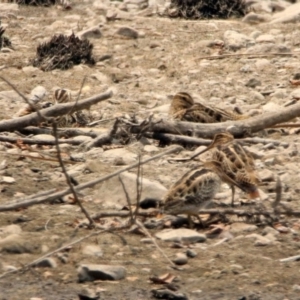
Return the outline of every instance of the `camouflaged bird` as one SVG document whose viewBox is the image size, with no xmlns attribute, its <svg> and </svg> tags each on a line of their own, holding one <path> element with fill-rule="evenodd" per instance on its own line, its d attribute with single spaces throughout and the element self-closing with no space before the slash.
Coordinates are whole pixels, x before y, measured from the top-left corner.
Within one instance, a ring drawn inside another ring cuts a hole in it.
<svg viewBox="0 0 300 300">
<path fill-rule="evenodd" d="M 224 122 L 230 120 L 240 120 L 248 118 L 247 116 L 215 107 L 211 106 L 204 105 L 200 103 L 195 103 L 193 99 L 189 94 L 184 92 L 180 92 L 174 96 L 170 107 L 169 114 L 171 117 L 177 120 L 193 122 L 204 123 L 211 123 Z"/>
<path fill-rule="evenodd" d="M 221 180 L 217 173 L 212 170 L 209 165 L 202 165 L 204 166 L 194 168 L 188 172 L 172 186 L 163 199 L 162 204 L 161 203 L 163 213 L 174 215 L 182 214 L 186 214 L 188 217 L 190 227 L 192 227 L 192 221 L 191 216 L 196 216 L 201 224 L 202 222 L 198 214 L 198 211 L 206 206 L 214 197 L 221 185 Z"/>
<path fill-rule="evenodd" d="M 232 192 L 232 206 L 234 202 L 235 186 L 248 194 L 250 198 L 254 199 L 255 198 L 260 197 L 258 190 L 258 186 L 260 181 L 255 169 L 255 164 L 251 154 L 239 143 L 235 141 L 233 136 L 228 132 L 216 134 L 211 144 L 204 150 L 196 154 L 189 159 L 192 159 L 211 149 L 212 154 L 212 160 L 208 162 L 209 167 L 216 172 L 223 181 L 230 185 Z"/>
</svg>

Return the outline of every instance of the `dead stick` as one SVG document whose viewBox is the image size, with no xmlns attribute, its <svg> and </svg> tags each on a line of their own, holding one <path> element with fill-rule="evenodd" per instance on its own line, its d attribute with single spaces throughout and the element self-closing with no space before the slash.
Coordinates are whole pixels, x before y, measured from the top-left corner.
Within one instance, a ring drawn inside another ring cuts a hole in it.
<svg viewBox="0 0 300 300">
<path fill-rule="evenodd" d="M 39 113 L 35 112 L 28 115 L 8 120 L 0 121 L 0 132 L 5 131 L 12 131 L 20 129 L 29 126 L 33 125 L 37 125 L 43 121 L 47 118 L 51 117 L 60 116 L 68 113 L 72 109 L 73 112 L 84 109 L 89 109 L 91 106 L 96 104 L 109 98 L 113 95 L 112 91 L 108 91 L 101 94 L 95 95 L 89 98 L 78 101 L 75 106 L 73 102 L 62 104 L 57 104 L 51 107 L 44 109 L 40 109 Z"/>
<path fill-rule="evenodd" d="M 59 163 L 58 162 L 58 160 L 53 158 L 41 157 L 37 157 L 25 154 L 20 153 L 20 154 L 15 153 L 11 153 L 5 152 L 0 151 L 0 153 L 3 153 L 3 155 L 13 156 L 24 157 L 37 160 L 50 161 Z M 76 164 L 78 162 L 75 162 L 77 161 L 63 160 L 64 163 L 72 164 Z M 34 153 L 36 153 L 35 151 Z"/>
<path fill-rule="evenodd" d="M 62 136 L 73 137 L 81 135 L 84 136 L 89 136 L 93 138 L 96 138 L 99 134 L 97 133 L 97 129 L 83 128 L 58 128 L 58 136 L 60 137 Z M 27 134 L 25 135 L 32 134 L 36 135 L 39 134 L 48 134 L 52 135 L 53 133 L 52 128 L 48 127 L 42 127 L 28 126 L 28 127 L 20 129 L 18 130 L 23 134 Z"/>
<path fill-rule="evenodd" d="M 277 124 L 289 121 L 300 116 L 300 102 L 292 106 L 283 108 L 279 111 L 264 114 L 252 117 L 248 119 L 236 121 L 231 121 L 219 123 L 213 123 L 207 124 L 188 122 L 184 122 L 166 121 L 158 123 L 152 125 L 151 130 L 153 132 L 177 134 L 198 136 L 204 138 L 213 138 L 216 133 L 224 132 L 226 130 L 237 138 L 242 137 L 248 132 L 254 133 Z M 132 127 L 131 129 L 133 133 L 139 133 L 140 129 L 136 127 Z"/>
<path fill-rule="evenodd" d="M 282 124 L 278 124 L 271 127 L 272 128 L 298 128 L 300 127 L 300 123 L 284 123 Z"/>
<path fill-rule="evenodd" d="M 30 267 L 35 265 L 40 261 L 48 257 L 74 245 L 79 243 L 91 237 L 99 234 L 105 232 L 105 230 L 99 230 L 101 231 L 96 231 L 88 235 L 78 239 L 53 251 L 49 252 L 46 254 L 20 268 L 9 271 L 4 273 L 0 275 L 0 278 L 2 278 L 6 276 L 7 275 L 18 272 L 24 270 L 28 269 Z"/>
<path fill-rule="evenodd" d="M 0 134 L 0 141 L 4 142 L 15 143 L 20 141 L 25 144 L 34 145 L 34 144 L 39 145 L 55 145 L 55 140 L 49 139 L 41 139 L 43 140 L 38 139 L 24 138 L 17 137 L 1 136 Z M 61 139 L 63 140 L 58 140 L 58 143 L 61 144 L 65 143 L 67 144 L 76 145 L 80 145 L 82 141 L 78 141 L 70 139 L 64 139 L 66 140 Z"/>
<path fill-rule="evenodd" d="M 206 146 L 210 144 L 211 142 L 210 140 L 192 137 L 187 137 L 189 136 L 171 134 L 155 132 L 147 132 L 143 134 L 145 137 L 154 139 L 158 140 L 162 142 L 173 143 L 179 143 L 190 144 L 198 146 L 204 145 Z"/>
<path fill-rule="evenodd" d="M 93 186 L 120 174 L 131 169 L 136 167 L 140 164 L 142 165 L 166 155 L 177 152 L 182 150 L 182 147 L 178 146 L 175 146 L 163 152 L 145 160 L 133 164 L 129 166 L 117 171 L 99 178 L 79 185 L 75 187 L 75 191 L 79 191 Z M 27 199 L 21 202 L 13 202 L 11 201 L 8 203 L 0 206 L 0 212 L 14 210 L 18 208 L 22 208 L 44 203 L 46 202 L 50 202 L 58 198 L 65 196 L 71 192 L 70 188 L 60 191 L 54 193 L 45 197 L 39 197 L 33 198 L 33 196 L 30 196 L 30 199 Z"/>
<path fill-rule="evenodd" d="M 251 210 L 247 210 L 226 208 L 224 208 L 219 209 L 205 209 L 199 211 L 199 214 L 223 214 L 243 216 L 248 216 L 261 215 L 270 216 L 275 215 L 274 211 L 272 210 L 261 211 Z M 91 216 L 94 220 L 101 219 L 99 218 L 114 217 L 118 217 L 125 218 L 130 217 L 130 212 L 128 211 L 102 211 Z M 156 209 L 151 209 L 151 211 L 140 211 L 137 216 L 148 217 L 152 217 L 156 215 L 159 211 Z M 291 216 L 300 216 L 300 211 L 296 211 L 284 210 L 282 211 L 278 210 L 275 214 L 279 214 Z"/>
</svg>

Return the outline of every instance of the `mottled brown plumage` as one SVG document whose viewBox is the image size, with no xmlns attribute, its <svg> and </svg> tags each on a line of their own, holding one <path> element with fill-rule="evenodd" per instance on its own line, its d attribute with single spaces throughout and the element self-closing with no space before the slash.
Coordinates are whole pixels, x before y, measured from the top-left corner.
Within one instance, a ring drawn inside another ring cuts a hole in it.
<svg viewBox="0 0 300 300">
<path fill-rule="evenodd" d="M 53 96 L 54 100 L 54 104 L 63 103 L 67 103 L 72 101 L 71 91 L 66 89 L 56 89 L 54 92 Z"/>
<path fill-rule="evenodd" d="M 247 116 L 239 114 L 215 107 L 211 106 L 204 105 L 200 103 L 195 103 L 193 99 L 189 94 L 184 92 L 180 92 L 174 96 L 170 107 L 169 114 L 171 116 L 175 119 L 185 121 L 204 123 L 209 123 L 224 122 L 230 120 L 237 120 L 246 119 Z"/>
<path fill-rule="evenodd" d="M 230 133 L 220 133 L 215 135 L 214 139 L 210 145 L 203 151 L 194 155 L 191 159 L 209 150 L 212 150 L 212 161 L 207 164 L 219 175 L 222 180 L 230 185 L 232 190 L 232 205 L 234 201 L 235 186 L 236 186 L 248 194 L 252 198 L 256 198 L 260 196 L 257 187 L 260 182 L 260 180 L 255 170 L 255 164 L 251 154 L 241 145 L 238 143 Z"/>
<path fill-rule="evenodd" d="M 189 219 L 190 227 L 192 223 L 191 216 L 196 216 L 201 223 L 201 220 L 198 214 L 198 211 L 212 200 L 219 189 L 221 184 L 221 180 L 219 176 L 212 170 L 208 167 L 197 167 L 187 172 L 181 179 L 177 181 L 164 197 L 163 202 L 163 209 L 164 213 L 175 215 L 180 214 L 187 214 Z"/>
</svg>

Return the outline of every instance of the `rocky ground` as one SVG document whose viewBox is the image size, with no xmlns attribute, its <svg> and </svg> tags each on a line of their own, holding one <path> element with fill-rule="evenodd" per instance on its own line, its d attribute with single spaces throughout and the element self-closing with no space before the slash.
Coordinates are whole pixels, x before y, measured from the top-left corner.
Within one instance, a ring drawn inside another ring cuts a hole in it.
<svg viewBox="0 0 300 300">
<path fill-rule="evenodd" d="M 243 19 L 196 21 L 172 19 L 160 15 L 168 4 L 163 1 L 128 0 L 121 2 L 73 0 L 71 10 L 63 10 L 61 6 L 43 7 L 20 6 L 10 3 L 0 3 L 1 21 L 14 48 L 3 47 L 0 53 L 0 74 L 14 84 L 20 92 L 29 95 L 34 88 L 45 89 L 49 100 L 57 87 L 70 89 L 75 97 L 85 76 L 81 99 L 112 89 L 113 97 L 94 106 L 91 112 L 94 118 L 103 121 L 91 130 L 97 133 L 107 131 L 112 125 L 116 116 L 136 114 L 141 119 L 154 112 L 155 118 L 166 118 L 171 96 L 180 91 L 189 92 L 198 101 L 224 108 L 238 107 L 245 113 L 251 115 L 277 111 L 300 98 L 300 90 L 290 80 L 297 82 L 299 70 L 299 19 L 300 5 L 282 1 L 254 1 L 252 12 Z M 114 233 L 106 232 L 96 235 L 40 261 L 27 271 L 1 275 L 30 263 L 48 253 L 91 233 L 89 229 L 79 225 L 84 217 L 77 205 L 73 205 L 72 197 L 68 196 L 61 201 L 0 213 L 0 299 L 79 299 L 97 299 L 97 293 L 101 299 L 264 299 L 293 300 L 300 299 L 300 283 L 299 262 L 294 259 L 279 261 L 285 258 L 300 255 L 299 218 L 282 216 L 278 222 L 266 224 L 260 220 L 231 218 L 212 232 L 212 228 L 192 230 L 185 228 L 161 228 L 170 226 L 168 221 L 156 229 L 157 218 L 143 220 L 158 243 L 168 257 L 180 266 L 180 270 L 173 269 L 151 241 L 136 231 L 121 230 Z M 0 142 L 0 206 L 41 191 L 66 188 L 65 180 L 58 162 L 25 158 L 24 154 L 39 157 L 56 157 L 54 146 L 26 146 L 21 143 Z M 299 154 L 300 141 L 297 128 L 260 132 L 256 136 L 278 142 L 247 144 L 248 149 L 254 154 L 258 171 L 264 183 L 261 191 L 263 204 L 268 208 L 274 199 L 275 180 L 279 175 L 283 186 L 282 202 L 293 209 L 299 208 Z M 155 140 L 143 139 L 117 149 L 93 148 L 84 152 L 81 147 L 61 144 L 64 157 L 76 159 L 77 164 L 65 164 L 69 173 L 80 183 L 103 176 L 137 161 L 140 152 L 144 159 L 168 149 L 172 145 L 161 148 Z M 68 34 L 73 33 L 89 38 L 94 45 L 95 66 L 78 65 L 69 70 L 44 72 L 30 65 L 38 44 L 48 40 L 54 34 Z M 169 163 L 166 156 L 143 166 L 143 197 L 159 197 L 195 163 Z M 80 195 L 86 208 L 91 214 L 112 209 L 119 210 L 128 205 L 119 181 L 116 177 L 89 189 L 83 190 Z M 23 99 L 4 82 L 0 80 L 1 120 L 9 120 L 24 106 Z M 131 196 L 135 200 L 136 169 L 121 175 Z M 124 225 L 128 219 L 114 217 L 101 219 L 98 224 L 107 228 Z M 226 203 L 230 203 L 230 189 L 224 184 L 216 200 Z M 238 191 L 236 198 L 237 206 L 245 202 L 245 196 Z M 17 132 L 2 132 L 0 136 L 25 137 Z M 209 55 L 232 54 L 222 59 L 208 59 Z M 194 147 L 182 151 L 179 156 L 189 156 Z M 29 136 L 38 139 L 51 139 L 51 135 Z M 89 141 L 92 137 L 80 136 L 73 139 Z M 153 276 L 162 276 L 159 285 Z"/>
</svg>

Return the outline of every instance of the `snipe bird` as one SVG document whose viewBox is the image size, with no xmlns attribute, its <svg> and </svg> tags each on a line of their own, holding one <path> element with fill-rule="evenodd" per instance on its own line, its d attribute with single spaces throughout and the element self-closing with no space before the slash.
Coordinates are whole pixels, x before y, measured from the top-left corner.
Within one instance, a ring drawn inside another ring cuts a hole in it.
<svg viewBox="0 0 300 300">
<path fill-rule="evenodd" d="M 183 121 L 195 122 L 204 123 L 211 123 L 224 122 L 230 120 L 240 120 L 248 118 L 247 116 L 215 107 L 211 106 L 204 105 L 200 103 L 195 103 L 192 97 L 188 93 L 184 92 L 180 92 L 174 96 L 170 107 L 169 114 L 172 118 Z"/>
<path fill-rule="evenodd" d="M 202 221 L 198 214 L 198 211 L 210 202 L 218 191 L 221 185 L 221 180 L 217 173 L 213 171 L 214 166 L 207 165 L 207 167 L 205 162 L 203 166 L 194 168 L 188 172 L 172 186 L 163 199 L 162 204 L 161 203 L 163 213 L 174 215 L 183 214 L 187 214 L 190 226 L 191 228 L 193 224 L 191 216 L 196 216 L 202 225 Z"/>
<path fill-rule="evenodd" d="M 72 101 L 71 91 L 67 89 L 56 89 L 53 94 L 54 104 L 63 103 L 67 103 Z"/>
<path fill-rule="evenodd" d="M 248 194 L 250 198 L 254 199 L 260 196 L 258 191 L 258 187 L 260 180 L 255 169 L 255 164 L 251 154 L 240 144 L 239 144 L 229 132 L 216 134 L 212 142 L 207 148 L 191 157 L 190 160 L 201 154 L 209 150 L 212 150 L 212 159 L 209 163 L 210 168 L 219 175 L 222 180 L 228 184 L 229 184 L 232 190 L 232 207 L 234 203 L 235 186 Z"/>
</svg>

